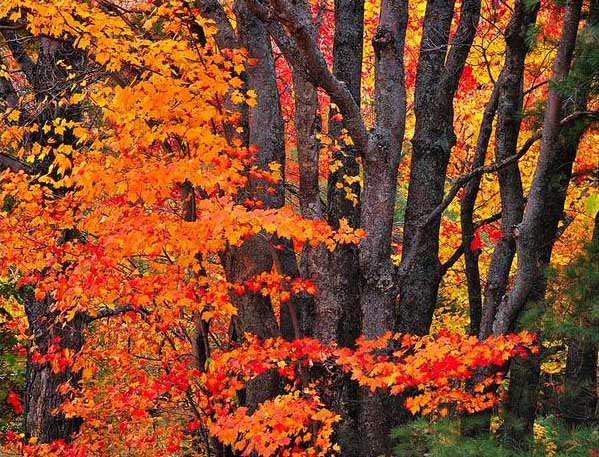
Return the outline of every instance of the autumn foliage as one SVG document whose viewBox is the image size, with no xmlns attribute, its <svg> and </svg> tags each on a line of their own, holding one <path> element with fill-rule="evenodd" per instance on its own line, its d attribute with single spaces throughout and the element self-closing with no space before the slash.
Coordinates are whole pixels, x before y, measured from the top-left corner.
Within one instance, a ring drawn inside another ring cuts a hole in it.
<svg viewBox="0 0 599 457">
<path fill-rule="evenodd" d="M 274 195 L 283 184 L 298 185 L 298 163 L 288 145 L 286 168 L 275 161 L 260 163 L 260 149 L 244 140 L 244 116 L 259 103 L 255 89 L 246 86 L 244 74 L 261 63 L 241 47 L 223 49 L 216 44 L 217 28 L 192 2 L 168 1 L 143 2 L 4 0 L 0 4 L 0 29 L 17 23 L 19 32 L 38 41 L 20 56 L 14 49 L 1 57 L 0 80 L 18 81 L 17 101 L 0 113 L 0 148 L 15 161 L 0 174 L 0 277 L 14 292 L 0 298 L 0 322 L 15 334 L 31 365 L 54 375 L 69 374 L 56 390 L 64 400 L 53 413 L 80 422 L 73 437 L 45 442 L 20 430 L 4 432 L 1 455 L 78 456 L 144 456 L 203 455 L 223 449 L 246 456 L 325 456 L 342 452 L 336 435 L 342 416 L 330 402 L 330 392 L 349 377 L 366 395 L 396 396 L 409 413 L 437 418 L 489 409 L 501 399 L 496 393 L 511 359 L 538 353 L 535 334 L 525 331 L 480 339 L 465 334 L 461 313 L 436 317 L 430 335 L 388 332 L 371 340 L 362 336 L 347 346 L 306 336 L 295 302 L 317 296 L 323 284 L 286 270 L 277 256 L 286 249 L 299 259 L 320 248 L 323 256 L 360 244 L 369 231 L 343 218 L 335 224 L 300 216 L 295 196 L 284 205 L 266 205 L 258 195 Z M 496 25 L 482 24 L 475 40 L 489 52 L 470 56 L 457 91 L 456 117 L 461 127 L 448 174 L 459 176 L 470 156 L 483 102 L 472 94 L 489 92 L 504 49 L 494 29 L 506 27 L 502 3 L 496 7 Z M 480 252 L 483 264 L 503 234 L 493 216 L 498 206 L 496 179 L 489 177 L 490 186 L 481 192 L 480 224 L 466 247 L 458 237 L 456 199 L 441 224 L 441 257 L 448 257 L 457 249 Z M 256 335 L 245 331 L 239 303 L 246 299 L 263 299 L 277 324 L 291 314 L 294 336 Z M 319 132 L 317 171 L 322 177 L 345 166 L 334 156 L 355 142 L 345 128 L 335 137 Z M 267 243 L 268 269 L 239 280 L 231 274 L 230 258 L 251 243 Z M 294 145 L 292 72 L 275 46 L 277 76 L 289 144 Z M 412 89 L 423 6 L 415 3 L 408 27 L 406 86 Z M 463 310 L 467 300 L 459 270 L 450 268 L 441 292 Z M 373 53 L 371 48 L 364 55 L 364 120 L 372 122 Z M 313 15 L 322 14 L 318 43 L 327 61 L 331 61 L 331 13 L 319 11 L 315 1 Z M 337 186 L 351 206 L 358 207 L 361 176 L 347 176 Z M 542 6 L 545 45 L 560 36 L 551 26 L 561 17 L 560 8 Z M 266 379 L 275 379 L 276 394 L 249 405 L 246 393 Z M 26 79 L 25 60 L 41 62 L 47 52 L 52 58 L 51 68 L 36 81 Z M 531 85 L 549 69 L 538 47 L 525 79 Z M 368 43 L 375 33 L 377 4 L 366 2 L 365 39 Z M 6 400 L 16 415 L 27 413 L 26 399 L 11 390 Z M 390 263 L 403 253 L 399 237 L 394 235 Z M 546 95 L 545 86 L 525 101 L 530 108 Z M 33 321 L 49 331 L 43 344 L 33 329 Z M 65 335 L 74 328 L 80 332 L 81 344 L 72 344 Z M 588 230 L 589 221 L 582 221 L 568 240 Z M 328 108 L 331 99 L 321 91 L 317 104 Z M 523 166 L 525 180 L 531 181 L 532 166 Z M 43 305 L 48 309 L 41 317 L 30 312 Z M 526 131 L 537 131 L 533 120 L 526 120 Z M 407 187 L 400 183 L 397 193 L 405 199 Z M 584 155 L 575 166 L 587 169 Z M 413 129 L 414 119 L 409 114 L 406 128 Z M 336 112 L 330 118 L 341 123 L 343 116 Z M 574 195 L 573 209 L 582 200 Z M 483 68 L 483 57 L 493 63 Z"/>
</svg>

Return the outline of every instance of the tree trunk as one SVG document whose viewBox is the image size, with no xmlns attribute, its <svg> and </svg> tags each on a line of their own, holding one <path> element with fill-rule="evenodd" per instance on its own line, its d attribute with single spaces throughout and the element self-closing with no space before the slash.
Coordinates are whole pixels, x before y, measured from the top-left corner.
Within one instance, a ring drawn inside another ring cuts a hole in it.
<svg viewBox="0 0 599 457">
<path fill-rule="evenodd" d="M 46 355 L 51 345 L 56 345 L 61 349 L 67 348 L 76 353 L 81 350 L 83 343 L 82 333 L 85 322 L 84 316 L 77 314 L 68 324 L 63 326 L 61 322 L 55 322 L 56 314 L 50 311 L 51 301 L 48 297 L 40 301 L 35 299 L 32 292 L 22 294 L 32 339 L 27 354 L 25 393 L 25 413 L 24 418 L 25 442 L 32 438 L 37 438 L 39 443 L 47 443 L 57 440 L 70 441 L 72 437 L 79 429 L 82 422 L 80 418 L 66 418 L 63 414 L 54 412 L 69 397 L 59 392 L 60 385 L 66 384 L 76 389 L 81 376 L 69 367 L 56 373 L 48 362 L 39 363 L 33 358 L 34 354 Z"/>
<path fill-rule="evenodd" d="M 573 338 L 568 341 L 568 351 L 565 375 L 565 390 L 561 406 L 561 416 L 569 425 L 574 426 L 595 423 L 598 417 L 597 410 L 598 399 L 597 394 L 597 378 L 598 348 L 596 343 Z"/>
<path fill-rule="evenodd" d="M 248 116 L 249 143 L 258 147 L 254 163 L 261 169 L 268 169 L 269 163 L 274 162 L 281 166 L 281 172 L 284 177 L 285 152 L 284 147 L 284 130 L 281 116 L 278 90 L 276 84 L 274 62 L 269 36 L 263 24 L 248 8 L 245 0 L 237 0 L 234 6 L 237 21 L 240 44 L 247 49 L 249 57 L 257 59 L 257 64 L 246 67 L 248 89 L 253 89 L 257 95 L 257 103 Z M 264 272 L 270 272 L 273 266 L 275 249 L 270 241 L 262 234 L 258 234 L 245 241 L 240 247 L 229 249 L 225 256 L 224 264 L 228 281 L 236 283 L 242 283 Z M 239 335 L 248 332 L 262 339 L 280 335 L 280 331 L 270 299 L 259 294 L 246 292 L 243 296 L 233 299 L 238 311 Z M 275 371 L 270 371 L 248 383 L 246 391 L 246 404 L 251 410 L 256 408 L 258 404 L 272 397 L 279 391 L 279 377 Z M 262 180 L 251 178 L 247 189 L 243 191 L 243 196 L 263 202 L 264 207 L 271 208 L 281 207 L 284 203 L 284 193 L 283 180 L 274 185 L 274 192 L 269 192 L 269 184 Z"/>
<path fill-rule="evenodd" d="M 360 244 L 359 260 L 362 277 L 362 288 L 360 302 L 362 313 L 362 334 L 369 339 L 374 339 L 394 329 L 396 320 L 395 303 L 397 292 L 390 254 L 399 162 L 401 157 L 405 127 L 406 95 L 403 57 L 408 15 L 408 3 L 403 0 L 383 0 L 379 22 L 373 41 L 375 56 L 375 125 L 364 159 L 364 186 L 360 222 L 366 233 Z M 390 450 L 390 430 L 392 425 L 389 400 L 386 395 L 362 389 L 360 409 L 361 456 L 389 455 Z"/>
<path fill-rule="evenodd" d="M 446 173 L 450 152 L 456 140 L 453 128 L 453 100 L 461 74 L 477 28 L 480 9 L 480 0 L 466 0 L 462 2 L 458 27 L 448 53 L 450 28 L 454 13 L 454 2 L 450 0 L 432 0 L 427 2 L 420 53 L 417 70 L 415 100 L 416 127 L 413 139 L 410 178 L 405 218 L 402 263 L 413 256 L 413 265 L 400 284 L 399 331 L 423 335 L 428 333 L 437 299 L 438 289 L 441 278 L 441 266 L 438 258 L 440 215 L 433 220 L 422 233 L 419 223 L 440 204 L 443 198 Z M 416 255 L 412 256 L 412 250 L 416 250 Z"/>
<path fill-rule="evenodd" d="M 475 231 L 474 216 L 474 209 L 480 186 L 482 174 L 469 182 L 464 191 L 464 196 L 461 203 L 460 218 L 462 233 L 462 242 L 464 251 L 465 271 L 466 276 L 469 302 L 470 326 L 469 334 L 478 336 L 482 317 L 482 299 L 479 261 L 480 249 L 472 249 Z M 471 168 L 475 169 L 484 165 L 498 103 L 499 93 L 499 86 L 495 85 L 489 101 L 486 107 L 479 131 L 476 148 Z"/>
<path fill-rule="evenodd" d="M 500 433 L 502 442 L 508 447 L 522 451 L 529 450 L 533 442 L 532 435 L 534 421 L 536 414 L 538 386 L 540 375 L 540 354 L 531 355 L 524 359 L 519 358 L 512 361 L 510 368 L 510 382 L 508 392 L 508 397 L 505 403 L 504 420 Z"/>
<path fill-rule="evenodd" d="M 359 303 L 360 291 L 358 249 L 356 245 L 341 245 L 328 254 L 328 291 L 323 293 L 323 305 L 336 315 L 320 316 L 325 320 L 332 320 L 335 327 L 330 329 L 335 335 L 335 341 L 344 346 L 352 346 L 360 333 L 360 310 Z M 358 107 L 361 100 L 361 76 L 363 49 L 364 0 L 335 0 L 335 31 L 333 41 L 333 75 L 345 84 Z M 327 185 L 327 200 L 326 217 L 332 227 L 338 228 L 340 219 L 344 218 L 353 229 L 359 226 L 361 185 L 356 181 L 349 186 L 357 201 L 351 201 L 347 198 L 345 190 L 337 185 L 347 187 L 346 178 L 358 177 L 360 173 L 357 157 L 364 152 L 353 146 L 344 145 L 340 150 L 333 153 L 332 161 L 337 161 L 342 165 L 329 174 Z M 333 119 L 336 110 L 331 110 L 329 118 L 329 135 L 333 138 L 338 138 L 346 122 Z M 317 316 L 314 325 L 319 325 Z"/>
<path fill-rule="evenodd" d="M 543 297 L 545 288 L 545 281 L 543 269 L 550 255 L 553 239 L 548 245 L 546 215 L 554 205 L 551 201 L 554 197 L 551 191 L 551 184 L 555 177 L 555 167 L 558 163 L 559 155 L 560 124 L 562 113 L 563 96 L 559 90 L 559 85 L 568 75 L 575 45 L 582 4 L 582 0 L 572 0 L 567 2 L 561 38 L 555 60 L 552 80 L 554 85 L 550 89 L 545 115 L 541 152 L 529 194 L 523 220 L 519 227 L 517 237 L 518 265 L 515 282 L 512 289 L 499 305 L 492 329 L 495 335 L 504 334 L 513 329 L 522 310 L 528 304 L 535 303 Z M 540 365 L 540 357 L 536 355 L 523 360 L 517 359 L 512 362 L 509 398 L 506 404 L 505 438 L 507 442 L 525 448 L 531 443 L 532 427 L 536 410 L 536 402 Z"/>
<path fill-rule="evenodd" d="M 41 443 L 46 443 L 56 440 L 70 441 L 81 425 L 81 419 L 76 417 L 68 418 L 55 410 L 68 398 L 68 394 L 61 394 L 59 390 L 63 384 L 77 389 L 80 375 L 68 366 L 61 369 L 53 369 L 50 363 L 37 361 L 33 354 L 46 355 L 49 351 L 69 349 L 74 355 L 81 350 L 83 343 L 83 329 L 87 322 L 86 316 L 78 313 L 68 322 L 64 322 L 56 311 L 52 311 L 53 300 L 48 296 L 40 300 L 36 299 L 33 290 L 21 290 L 20 294 L 24 305 L 30 331 L 31 339 L 27 354 L 25 396 L 25 415 L 24 419 L 25 439 L 36 438 Z M 58 62 L 68 62 L 76 72 L 84 72 L 88 64 L 85 56 L 75 49 L 68 43 L 45 37 L 40 38 L 37 60 L 34 65 L 12 31 L 7 31 L 10 38 L 10 47 L 34 92 L 37 101 L 45 107 L 41 112 L 27 113 L 28 120 L 42 125 L 56 118 L 77 121 L 80 117 L 77 109 L 69 106 L 59 107 L 44 102 L 46 98 L 55 94 L 63 96 L 70 93 L 71 88 L 66 71 Z M 28 171 L 36 174 L 45 175 L 49 174 L 49 166 L 54 159 L 51 152 L 44 160 L 36 161 Z M 32 134 L 29 140 L 45 146 L 53 146 L 52 135 L 44 134 L 41 130 L 36 134 Z M 65 230 L 63 237 L 58 243 L 75 240 L 77 236 L 76 230 Z M 73 144 L 74 138 L 67 131 L 63 136 L 63 143 Z M 60 197 L 60 191 L 54 190 L 55 197 Z"/>
<path fill-rule="evenodd" d="M 523 79 L 525 59 L 528 52 L 527 36 L 531 27 L 535 24 L 539 5 L 529 6 L 525 0 L 518 0 L 514 7 L 514 12 L 506 31 L 506 54 L 505 65 L 498 80 L 499 90 L 498 116 L 495 139 L 495 158 L 498 163 L 516 154 L 522 115 Z M 483 308 L 483 317 L 479 337 L 484 340 L 491 334 L 494 317 L 498 306 L 506 290 L 516 247 L 514 234 L 515 228 L 521 221 L 524 208 L 524 196 L 519 168 L 516 162 L 498 171 L 501 200 L 501 238 L 496 244 L 488 271 Z"/>
</svg>

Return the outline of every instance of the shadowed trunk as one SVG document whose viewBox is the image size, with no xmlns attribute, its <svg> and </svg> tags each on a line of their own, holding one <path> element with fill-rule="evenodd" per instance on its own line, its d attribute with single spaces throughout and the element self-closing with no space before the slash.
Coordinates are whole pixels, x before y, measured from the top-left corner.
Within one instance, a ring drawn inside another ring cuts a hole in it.
<svg viewBox="0 0 599 457">
<path fill-rule="evenodd" d="M 425 231 L 421 232 L 420 221 L 433 211 L 443 200 L 446 174 L 450 153 L 456 139 L 453 129 L 453 100 L 464 65 L 477 28 L 480 9 L 480 0 L 465 0 L 461 6 L 459 23 L 450 47 L 449 38 L 450 28 L 454 14 L 454 2 L 450 0 L 432 0 L 427 2 L 416 78 L 415 101 L 416 127 L 413 139 L 410 178 L 405 218 L 402 263 L 413 255 L 411 251 L 417 250 L 410 270 L 400 283 L 399 331 L 422 335 L 428 333 L 437 299 L 438 289 L 442 272 L 438 257 L 441 214 L 428 225 Z"/>
<path fill-rule="evenodd" d="M 271 162 L 281 165 L 281 172 L 284 177 L 284 130 L 280 110 L 279 96 L 275 76 L 274 62 L 269 36 L 262 22 L 249 11 L 245 0 L 237 0 L 234 6 L 238 27 L 240 45 L 247 49 L 249 58 L 257 59 L 256 65 L 246 66 L 247 86 L 256 92 L 257 104 L 249 113 L 249 143 L 257 147 L 255 163 L 258 168 L 266 170 Z M 228 280 L 237 284 L 253 278 L 261 273 L 272 271 L 276 251 L 272 243 L 264 234 L 258 234 L 245 241 L 240 247 L 232 248 L 225 254 L 224 265 Z M 243 296 L 233 298 L 238 311 L 238 335 L 248 332 L 262 339 L 281 335 L 275 316 L 270 298 L 257 293 L 246 292 Z M 266 208 L 281 207 L 284 203 L 283 179 L 276 184 L 270 184 L 260 179 L 250 178 L 249 186 L 243 191 L 243 196 L 262 202 Z M 250 410 L 254 409 L 262 402 L 273 397 L 279 390 L 279 377 L 275 371 L 270 371 L 248 383 L 246 391 L 246 403 Z M 274 187 L 274 191 L 269 191 L 270 186 Z"/>
<path fill-rule="evenodd" d="M 506 48 L 505 63 L 496 85 L 497 97 L 497 122 L 495 132 L 495 161 L 500 162 L 516 155 L 522 115 L 523 80 L 525 59 L 529 49 L 526 39 L 530 28 L 536 21 L 538 5 L 528 6 L 524 0 L 518 0 L 514 6 L 514 11 L 505 32 Z M 479 339 L 483 340 L 490 336 L 496 309 L 507 288 L 510 271 L 516 248 L 514 234 L 514 229 L 521 220 L 524 207 L 524 200 L 522 184 L 518 163 L 516 162 L 498 170 L 501 202 L 501 239 L 496 243 L 488 270 L 484 299 L 478 332 Z M 464 417 L 462 424 L 462 433 L 466 436 L 479 436 L 488 431 L 491 417 L 490 410 Z M 482 369 L 475 375 L 475 383 L 492 374 L 490 369 Z"/>
<path fill-rule="evenodd" d="M 572 426 L 596 423 L 598 418 L 597 409 L 598 400 L 597 395 L 597 377 L 598 347 L 595 342 L 582 339 L 571 338 L 568 342 L 568 348 L 564 387 L 565 391 L 561 407 L 561 416 L 565 422 Z"/>
<path fill-rule="evenodd" d="M 334 335 L 334 340 L 344 346 L 352 346 L 360 333 L 359 274 L 358 248 L 354 245 L 340 245 L 331 253 L 322 252 L 328 257 L 328 291 L 323 293 L 322 305 L 331 312 L 321 317 L 327 320 L 331 319 L 329 337 Z M 361 95 L 361 75 L 363 51 L 364 11 L 364 0 L 335 0 L 335 31 L 333 39 L 333 74 L 337 79 L 345 84 L 356 105 L 360 107 Z M 359 226 L 361 188 L 358 182 L 347 183 L 345 179 L 358 177 L 360 173 L 357 157 L 364 152 L 353 146 L 345 145 L 341 142 L 341 150 L 333 152 L 332 159 L 336 169 L 329 174 L 327 185 L 327 198 L 326 217 L 332 227 L 338 228 L 340 219 L 346 219 L 350 226 L 355 228 Z M 340 136 L 342 129 L 346 128 L 345 122 L 333 119 L 338 110 L 332 110 L 329 114 L 329 135 L 334 139 Z M 349 187 L 356 200 L 349 200 L 343 187 Z M 318 325 L 318 316 L 315 316 L 315 325 Z"/>
<path fill-rule="evenodd" d="M 552 80 L 545 112 L 541 150 L 528 198 L 525 212 L 517 234 L 518 266 L 514 285 L 507 296 L 500 303 L 493 324 L 493 334 L 497 335 L 504 334 L 513 329 L 524 307 L 536 303 L 544 296 L 545 282 L 543 270 L 549 259 L 554 236 L 548 232 L 546 216 L 554 206 L 551 188 L 556 176 L 556 166 L 559 166 L 560 154 L 560 123 L 562 115 L 564 97 L 558 86 L 568 77 L 575 46 L 582 4 L 582 0 L 572 0 L 567 2 L 560 41 L 554 63 Z M 536 406 L 540 360 L 538 356 L 532 356 L 522 360 L 516 360 L 512 362 L 508 402 L 506 403 L 504 428 L 505 442 L 526 449 L 530 444 Z M 546 238 L 552 237 L 551 242 Z"/>
<path fill-rule="evenodd" d="M 32 290 L 21 290 L 20 295 L 24 305 L 31 336 L 27 354 L 26 377 L 24 401 L 25 413 L 24 419 L 25 439 L 36 438 L 41 444 L 57 440 L 70 441 L 81 425 L 81 419 L 76 417 L 68 418 L 55 411 L 69 397 L 58 390 L 63 384 L 77 389 L 80 375 L 67 366 L 55 371 L 49 362 L 39 362 L 34 354 L 44 355 L 57 349 L 69 349 L 75 354 L 81 350 L 83 343 L 83 331 L 88 319 L 78 312 L 69 322 L 64 322 L 52 308 L 53 302 L 50 296 L 37 300 Z M 7 31 L 11 51 L 18 61 L 36 97 L 36 101 L 40 103 L 53 94 L 67 95 L 72 91 L 66 71 L 59 63 L 68 62 L 76 72 L 83 72 L 87 67 L 87 58 L 67 43 L 44 37 L 40 39 L 37 61 L 32 63 L 13 31 Z M 80 116 L 77 108 L 69 106 L 59 107 L 47 103 L 45 109 L 38 113 L 23 114 L 21 121 L 36 122 L 42 125 L 56 118 L 77 121 Z M 36 161 L 27 172 L 44 175 L 48 174 L 54 156 L 51 152 L 44 160 Z M 29 140 L 45 146 L 56 144 L 54 133 L 45 133 L 41 130 L 30 136 Z M 63 237 L 58 243 L 77 240 L 76 230 L 65 230 Z M 75 139 L 68 131 L 63 134 L 62 143 L 73 144 Z M 60 197 L 60 192 L 56 189 L 53 196 Z"/>
<path fill-rule="evenodd" d="M 505 64 L 498 81 L 499 90 L 498 117 L 495 138 L 495 157 L 497 162 L 502 161 L 516 154 L 522 116 L 523 80 L 525 59 L 529 49 L 527 38 L 530 29 L 535 23 L 538 10 L 538 4 L 529 7 L 525 0 L 518 0 L 515 5 L 513 15 L 506 31 L 506 53 Z M 480 339 L 485 339 L 491 334 L 494 317 L 498 306 L 506 290 L 516 247 L 515 238 L 515 228 L 521 221 L 524 208 L 524 200 L 522 184 L 518 163 L 516 162 L 498 171 L 501 201 L 501 236 L 494 249 L 492 258 L 488 269 L 482 320 L 479 335 Z"/>
<path fill-rule="evenodd" d="M 82 422 L 78 417 L 66 418 L 63 414 L 53 412 L 67 400 L 69 396 L 59 393 L 59 387 L 65 383 L 76 388 L 80 377 L 79 373 L 73 372 L 68 366 L 56 374 L 48 362 L 35 362 L 34 353 L 45 355 L 51 345 L 56 345 L 62 349 L 68 348 L 76 353 L 81 350 L 83 343 L 83 338 L 82 334 L 85 321 L 84 317 L 78 313 L 70 322 L 63 326 L 62 322 L 55 322 L 56 314 L 50 311 L 51 299 L 36 300 L 31 292 L 23 294 L 23 299 L 32 339 L 27 354 L 25 393 L 25 412 L 24 416 L 25 442 L 32 438 L 37 438 L 39 443 L 47 443 L 57 440 L 69 441 L 78 430 Z"/>
<path fill-rule="evenodd" d="M 471 249 L 476 227 L 474 223 L 474 209 L 481 182 L 482 175 L 471 180 L 466 186 L 461 204 L 460 218 L 462 233 L 462 242 L 464 249 L 465 272 L 467 281 L 469 303 L 470 325 L 469 334 L 478 336 L 482 314 L 482 301 L 480 271 L 478 260 L 480 253 L 480 249 Z M 498 103 L 499 87 L 496 83 L 485 110 L 481 124 L 471 168 L 476 169 L 484 165 Z"/>
</svg>

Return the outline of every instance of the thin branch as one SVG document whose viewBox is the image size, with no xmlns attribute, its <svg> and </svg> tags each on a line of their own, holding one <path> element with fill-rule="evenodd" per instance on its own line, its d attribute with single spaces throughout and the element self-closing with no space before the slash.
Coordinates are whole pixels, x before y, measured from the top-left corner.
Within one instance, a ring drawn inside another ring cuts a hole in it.
<svg viewBox="0 0 599 457">
<path fill-rule="evenodd" d="M 29 166 L 22 162 L 3 153 L 0 153 L 0 171 L 8 169 L 15 173 L 21 171 L 28 173 L 30 172 Z"/>
<path fill-rule="evenodd" d="M 427 226 L 444 212 L 451 203 L 461 188 L 465 186 L 470 180 L 478 176 L 496 172 L 516 162 L 527 153 L 534 144 L 542 138 L 542 131 L 539 130 L 527 140 L 516 154 L 500 162 L 489 165 L 476 168 L 470 172 L 457 178 L 453 185 L 440 204 L 419 223 L 412 250 L 396 271 L 396 277 L 400 282 L 410 270 L 415 259 L 419 243 L 423 233 Z M 599 119 L 599 111 L 578 111 L 567 116 L 560 121 L 560 125 L 564 126 L 570 123 L 583 118 Z"/>
<path fill-rule="evenodd" d="M 358 105 L 345 83 L 337 79 L 328 68 L 326 61 L 315 40 L 313 32 L 314 25 L 308 10 L 300 7 L 302 3 L 293 3 L 287 0 L 272 0 L 266 5 L 256 0 L 248 0 L 248 5 L 254 14 L 264 22 L 269 32 L 289 63 L 316 87 L 321 87 L 338 107 L 345 120 L 348 131 L 356 147 L 362 153 L 368 149 L 369 135 L 365 125 Z"/>
</svg>

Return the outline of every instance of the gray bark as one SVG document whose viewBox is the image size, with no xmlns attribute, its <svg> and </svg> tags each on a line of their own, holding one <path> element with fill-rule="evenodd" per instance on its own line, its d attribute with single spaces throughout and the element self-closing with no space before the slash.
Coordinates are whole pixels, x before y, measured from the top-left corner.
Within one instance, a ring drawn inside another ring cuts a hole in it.
<svg viewBox="0 0 599 457">
<path fill-rule="evenodd" d="M 528 52 L 527 37 L 529 30 L 535 23 L 538 10 L 538 4 L 531 7 L 523 0 L 518 0 L 514 6 L 514 12 L 506 30 L 506 53 L 505 64 L 498 81 L 499 91 L 498 116 L 495 139 L 495 157 L 498 162 L 516 154 L 522 115 L 523 81 L 525 59 Z M 515 163 L 498 171 L 501 201 L 501 237 L 494 249 L 492 258 L 488 269 L 482 319 L 479 337 L 483 340 L 491 334 L 493 322 L 497 308 L 506 290 L 516 247 L 514 232 L 516 225 L 521 222 L 525 202 L 518 163 Z"/>
<path fill-rule="evenodd" d="M 575 45 L 582 4 L 581 0 L 567 1 L 562 34 L 554 64 L 552 81 L 545 114 L 541 150 L 522 222 L 519 227 L 517 236 L 518 264 L 515 283 L 509 294 L 500 304 L 493 326 L 493 334 L 504 334 L 512 328 L 518 315 L 535 289 L 539 287 L 539 279 L 541 275 L 539 259 L 545 224 L 543 217 L 551 191 L 552 166 L 555 162 L 559 137 L 563 98 L 557 86 L 568 76 Z"/>
<path fill-rule="evenodd" d="M 456 140 L 453 128 L 453 100 L 462 71 L 475 34 L 479 18 L 480 0 L 467 0 L 462 3 L 459 24 L 449 52 L 449 33 L 454 11 L 454 2 L 450 0 L 436 0 L 427 2 L 416 80 L 415 107 L 416 123 L 412 153 L 410 179 L 405 217 L 402 263 L 412 261 L 410 269 L 400 283 L 399 331 L 423 335 L 427 333 L 431 323 L 441 277 L 441 266 L 438 258 L 440 214 L 433 219 L 424 233 L 420 227 L 421 220 L 434 211 L 443 200 L 445 179 L 450 152 Z"/>
</svg>

